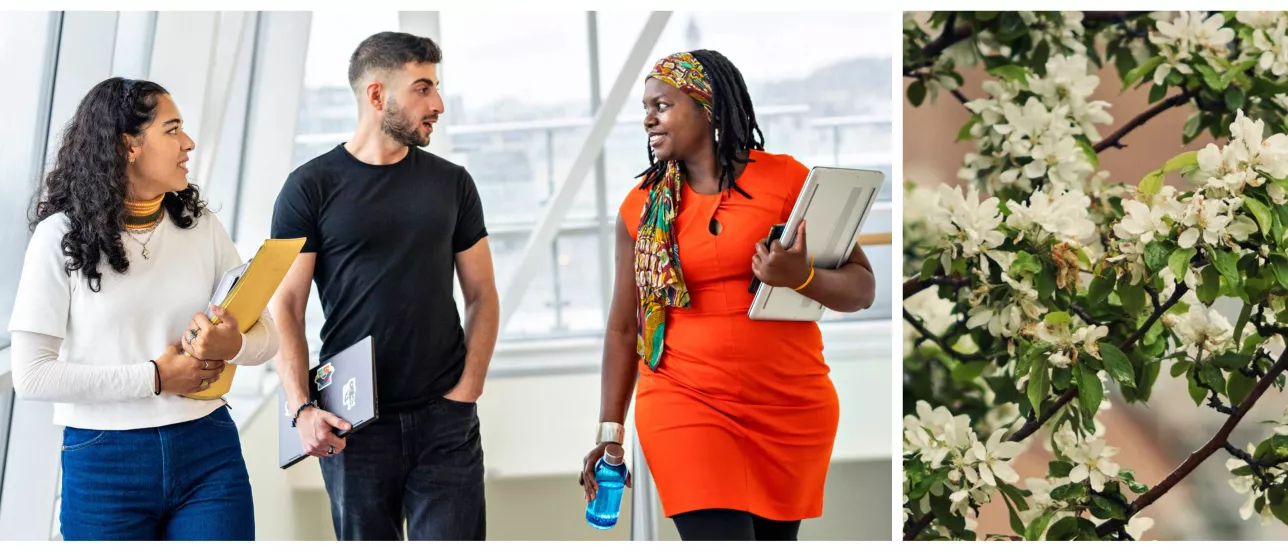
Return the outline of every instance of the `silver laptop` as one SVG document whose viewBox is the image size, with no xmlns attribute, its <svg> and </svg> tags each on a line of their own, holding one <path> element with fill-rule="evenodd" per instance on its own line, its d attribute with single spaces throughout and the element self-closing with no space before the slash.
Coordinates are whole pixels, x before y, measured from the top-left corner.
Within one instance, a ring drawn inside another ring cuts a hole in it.
<svg viewBox="0 0 1288 552">
<path fill-rule="evenodd" d="M 875 202 L 885 177 L 880 171 L 824 167 L 815 167 L 811 171 L 787 222 L 782 228 L 780 241 L 785 248 L 791 247 L 801 220 L 807 220 L 807 249 L 814 258 L 816 268 L 839 268 L 847 261 L 857 243 L 863 225 Z M 824 308 L 821 304 L 791 289 L 759 285 L 748 313 L 748 318 L 760 320 L 816 321 L 822 317 Z"/>
</svg>

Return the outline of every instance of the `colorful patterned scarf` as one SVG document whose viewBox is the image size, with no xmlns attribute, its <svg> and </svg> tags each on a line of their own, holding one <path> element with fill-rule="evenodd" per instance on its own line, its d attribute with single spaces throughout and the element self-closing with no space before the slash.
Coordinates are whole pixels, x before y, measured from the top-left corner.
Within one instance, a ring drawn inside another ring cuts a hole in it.
<svg viewBox="0 0 1288 552">
<path fill-rule="evenodd" d="M 663 354 L 666 320 L 665 307 L 689 308 L 690 298 L 682 273 L 674 226 L 684 181 L 678 161 L 667 161 L 663 180 L 649 189 L 647 201 L 642 211 L 635 247 L 635 267 L 639 306 L 637 315 L 638 323 L 637 351 L 651 369 L 656 370 Z M 678 53 L 666 57 L 659 61 L 647 78 L 653 78 L 680 89 L 696 100 L 711 118 L 712 93 L 703 69 L 698 60 L 688 53 Z"/>
</svg>

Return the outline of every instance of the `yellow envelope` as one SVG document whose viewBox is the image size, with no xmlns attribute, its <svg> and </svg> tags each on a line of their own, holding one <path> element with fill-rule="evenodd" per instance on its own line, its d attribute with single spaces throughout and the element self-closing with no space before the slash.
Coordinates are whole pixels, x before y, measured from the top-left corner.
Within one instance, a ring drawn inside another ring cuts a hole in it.
<svg viewBox="0 0 1288 552">
<path fill-rule="evenodd" d="M 266 240 L 252 259 L 243 275 L 232 288 L 220 305 L 236 318 L 240 332 L 244 333 L 257 323 L 266 306 L 292 265 L 305 243 L 305 238 Z M 219 399 L 230 391 L 236 368 L 234 364 L 226 364 L 219 380 L 203 391 L 183 396 L 188 398 L 206 400 Z M 219 317 L 213 315 L 210 320 L 217 325 L 220 321 Z"/>
</svg>

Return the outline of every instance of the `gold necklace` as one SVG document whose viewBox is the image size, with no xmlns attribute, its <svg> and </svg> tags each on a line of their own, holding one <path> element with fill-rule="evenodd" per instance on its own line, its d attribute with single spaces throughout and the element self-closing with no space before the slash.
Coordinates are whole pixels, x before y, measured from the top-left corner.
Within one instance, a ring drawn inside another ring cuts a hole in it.
<svg viewBox="0 0 1288 552">
<path fill-rule="evenodd" d="M 132 240 L 139 244 L 142 248 L 141 254 L 145 260 L 150 259 L 147 245 L 155 234 L 155 231 L 165 217 L 163 212 L 160 218 L 147 228 L 141 229 L 133 229 L 127 230 L 127 235 Z M 133 235 L 137 233 L 140 234 L 147 233 L 149 237 L 141 241 Z"/>
</svg>

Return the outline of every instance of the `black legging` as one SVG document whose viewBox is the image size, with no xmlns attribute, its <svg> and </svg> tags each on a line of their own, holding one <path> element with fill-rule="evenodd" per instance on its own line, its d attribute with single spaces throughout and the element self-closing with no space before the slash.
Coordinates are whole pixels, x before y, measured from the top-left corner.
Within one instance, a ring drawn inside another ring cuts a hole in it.
<svg viewBox="0 0 1288 552">
<path fill-rule="evenodd" d="M 779 521 L 767 519 L 747 512 L 727 509 L 705 509 L 676 514 L 672 519 L 683 541 L 796 541 L 801 521 Z"/>
</svg>

